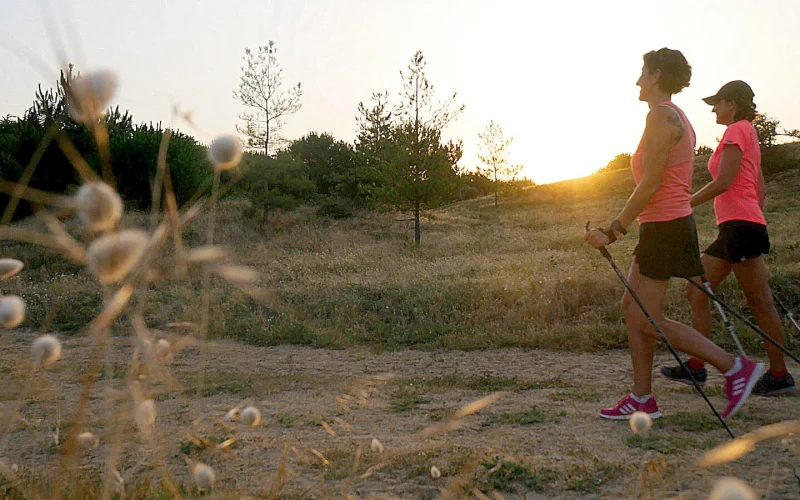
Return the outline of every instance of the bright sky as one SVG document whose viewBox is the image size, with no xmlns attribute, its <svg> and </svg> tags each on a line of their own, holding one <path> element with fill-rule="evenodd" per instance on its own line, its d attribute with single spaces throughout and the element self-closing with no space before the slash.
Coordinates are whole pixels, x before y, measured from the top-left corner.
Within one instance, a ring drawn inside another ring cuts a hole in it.
<svg viewBox="0 0 800 500">
<path fill-rule="evenodd" d="M 214 135 L 233 131 L 242 108 L 231 94 L 237 88 L 244 49 L 275 40 L 287 85 L 302 81 L 304 92 L 302 109 L 290 118 L 283 134 L 294 139 L 310 131 L 327 132 L 349 142 L 355 138 L 358 101 L 369 101 L 372 92 L 389 91 L 395 99 L 401 88 L 400 73 L 416 49 L 422 49 L 428 62 L 428 76 L 442 99 L 455 91 L 467 110 L 444 135 L 464 139 L 464 166 L 477 166 L 477 136 L 492 119 L 501 125 L 507 136 L 514 136 L 509 160 L 525 165 L 524 174 L 540 183 L 584 175 L 604 165 L 619 152 L 633 152 L 639 140 L 647 110 L 635 86 L 645 52 L 665 46 L 681 50 L 694 68 L 691 86 L 675 98 L 695 126 L 699 144 L 714 145 L 722 130 L 701 98 L 714 93 L 726 81 L 743 78 L 755 89 L 757 109 L 779 119 L 788 128 L 800 128 L 800 35 L 795 26 L 800 16 L 800 2 L 793 0 L 674 0 L 667 2 L 573 0 L 561 2 L 494 0 L 293 0 L 140 0 L 136 1 L 88 0 L 1 0 L 0 40 L 12 39 L 43 58 L 53 70 L 48 79 L 16 54 L 0 48 L 0 63 L 5 75 L 0 83 L 0 114 L 19 115 L 30 106 L 37 83 L 54 84 L 59 61 L 40 6 L 44 4 L 74 47 L 67 50 L 79 69 L 111 68 L 118 72 L 121 87 L 115 102 L 132 113 L 136 122 L 168 121 L 172 102 L 192 111 L 201 130 L 185 130 L 207 144 Z"/>
</svg>

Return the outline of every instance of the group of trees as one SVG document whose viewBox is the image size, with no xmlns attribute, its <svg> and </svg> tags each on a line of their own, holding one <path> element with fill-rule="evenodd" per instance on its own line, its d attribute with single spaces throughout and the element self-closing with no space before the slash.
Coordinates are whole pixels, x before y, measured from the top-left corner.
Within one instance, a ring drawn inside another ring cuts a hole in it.
<svg viewBox="0 0 800 500">
<path fill-rule="evenodd" d="M 371 104 L 358 103 L 357 137 L 352 145 L 325 134 L 312 133 L 274 148 L 285 117 L 300 110 L 301 84 L 285 89 L 274 43 L 270 42 L 255 53 L 246 50 L 239 89 L 233 96 L 254 112 L 241 115 L 245 125 L 238 130 L 248 137 L 248 145 L 253 153 L 248 161 L 244 185 L 251 202 L 250 216 L 259 213 L 265 218 L 275 209 L 289 210 L 313 199 L 336 214 L 347 214 L 341 206 L 384 206 L 410 212 L 414 215 L 416 245 L 421 241 L 421 214 L 423 210 L 454 200 L 468 198 L 495 191 L 495 204 L 499 182 L 515 178 L 522 167 L 507 165 L 507 142 L 499 126 L 491 123 L 486 133 L 480 136 L 483 146 L 481 158 L 488 169 L 468 172 L 459 165 L 463 152 L 462 141 L 443 140 L 443 132 L 464 110 L 455 92 L 443 101 L 437 101 L 435 91 L 426 74 L 426 60 L 420 50 L 414 54 L 405 70 L 400 72 L 402 84 L 398 103 L 392 105 L 389 91 L 373 93 Z"/>
<path fill-rule="evenodd" d="M 325 214 L 345 217 L 355 208 L 392 208 L 410 212 L 414 215 L 416 244 L 421 242 L 421 214 L 425 209 L 494 192 L 496 205 L 498 188 L 504 181 L 514 181 L 522 167 L 508 165 L 508 146 L 511 141 L 493 121 L 479 137 L 481 147 L 479 157 L 486 167 L 467 170 L 461 165 L 463 142 L 443 139 L 446 128 L 465 110 L 455 92 L 440 101 L 426 73 L 426 61 L 421 51 L 416 52 L 405 69 L 400 72 L 402 86 L 394 103 L 388 91 L 374 93 L 370 103 L 358 103 L 356 120 L 357 136 L 352 144 L 315 131 L 290 142 L 280 134 L 286 119 L 301 108 L 302 84 L 285 87 L 275 45 L 271 40 L 268 45 L 245 51 L 240 84 L 232 95 L 246 107 L 237 130 L 246 137 L 248 152 L 243 162 L 244 174 L 239 188 L 251 201 L 247 214 L 266 220 L 273 210 L 292 210 L 304 203 L 317 203 Z M 67 113 L 67 90 L 73 79 L 71 68 L 52 89 L 44 90 L 40 86 L 32 105 L 21 117 L 7 116 L 0 118 L 0 178 L 9 182 L 20 178 L 25 166 L 42 144 L 46 147 L 30 184 L 33 188 L 65 194 L 81 182 L 64 149 L 71 144 L 93 170 L 100 172 L 101 162 L 91 133 Z M 163 130 L 160 124 L 135 124 L 131 115 L 116 108 L 109 110 L 103 118 L 108 134 L 111 159 L 118 188 L 126 203 L 147 209 Z M 166 157 L 178 202 L 187 200 L 210 179 L 211 169 L 206 158 L 206 148 L 188 135 L 173 131 Z M 0 192 L 9 192 L 13 185 L 6 183 Z"/>
</svg>

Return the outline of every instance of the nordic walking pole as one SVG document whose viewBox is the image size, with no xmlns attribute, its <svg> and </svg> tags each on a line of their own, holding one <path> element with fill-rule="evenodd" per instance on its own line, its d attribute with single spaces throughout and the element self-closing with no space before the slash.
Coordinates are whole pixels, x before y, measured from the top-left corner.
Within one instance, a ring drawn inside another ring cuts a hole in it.
<svg viewBox="0 0 800 500">
<path fill-rule="evenodd" d="M 605 247 L 597 248 L 610 264 L 613 269 L 625 287 L 656 331 L 682 369 L 688 374 L 695 388 L 699 393 L 732 439 L 736 438 L 724 420 L 714 407 L 682 360 L 657 323 L 648 311 L 635 292 L 613 259 L 611 255 Z M 587 221 L 586 230 L 589 231 L 589 223 Z"/>
<path fill-rule="evenodd" d="M 701 286 L 690 279 L 686 280 L 728 311 L 735 317 L 744 323 L 763 338 L 771 343 L 780 350 L 787 356 L 794 361 L 800 364 L 800 359 L 776 341 L 743 315 L 724 302 L 717 298 L 715 294 L 710 293 Z"/>
<path fill-rule="evenodd" d="M 716 302 L 713 302 L 718 312 L 721 317 L 726 328 L 730 334 L 740 352 L 743 356 L 747 356 L 743 348 L 735 331 L 734 327 L 727 316 L 722 306 Z M 709 293 L 714 293 L 714 292 L 710 284 L 703 274 L 701 277 L 704 286 Z"/>
<path fill-rule="evenodd" d="M 790 321 L 798 332 L 800 334 L 800 326 L 795 319 L 793 314 L 784 304 L 777 296 L 772 290 L 773 298 L 779 307 L 786 316 Z"/>
</svg>

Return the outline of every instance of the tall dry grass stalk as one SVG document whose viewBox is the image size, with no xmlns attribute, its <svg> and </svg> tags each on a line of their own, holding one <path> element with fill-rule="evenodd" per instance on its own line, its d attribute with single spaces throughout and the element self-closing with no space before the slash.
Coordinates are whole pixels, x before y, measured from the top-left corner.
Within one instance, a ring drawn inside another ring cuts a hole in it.
<svg viewBox="0 0 800 500">
<path fill-rule="evenodd" d="M 215 165 L 210 195 L 206 199 L 202 188 L 193 198 L 193 205 L 181 212 L 176 203 L 166 159 L 171 130 L 164 133 L 158 155 L 149 228 L 117 230 L 123 215 L 123 203 L 116 191 L 103 113 L 110 103 L 117 86 L 117 76 L 111 71 L 100 71 L 69 79 L 67 87 L 68 108 L 72 118 L 87 127 L 95 141 L 102 167 L 102 179 L 94 172 L 57 123 L 48 130 L 17 183 L 3 182 L 2 189 L 12 197 L 2 213 L 0 239 L 27 242 L 58 250 L 74 261 L 85 265 L 105 290 L 104 309 L 86 326 L 92 347 L 79 399 L 69 420 L 58 458 L 58 474 L 47 486 L 53 497 L 62 497 L 67 490 L 80 450 L 96 447 L 97 437 L 87 430 L 90 401 L 97 396 L 95 387 L 101 373 L 104 352 L 114 325 L 136 297 L 131 328 L 136 333 L 141 349 L 135 349 L 128 376 L 129 403 L 120 406 L 119 391 L 112 397 L 116 402 L 107 435 L 110 439 L 101 497 L 106 498 L 126 488 L 117 468 L 125 439 L 125 422 L 135 421 L 140 437 L 151 444 L 153 469 L 161 471 L 162 486 L 176 498 L 179 491 L 164 462 L 164 454 L 156 443 L 157 421 L 157 403 L 148 395 L 154 374 L 174 390 L 178 385 L 162 362 L 188 345 L 202 344 L 207 335 L 211 281 L 214 276 L 226 277 L 240 285 L 244 269 L 224 265 L 228 255 L 212 246 L 217 202 L 221 193 L 220 171 L 234 169 L 241 158 L 241 145 L 235 137 L 224 136 L 211 145 Z M 151 283 L 187 278 L 188 264 L 203 266 L 203 312 L 200 327 L 193 330 L 202 342 L 196 342 L 187 336 L 172 344 L 165 339 L 152 339 L 142 318 L 141 311 Z M 72 198 L 31 189 L 27 186 L 49 144 L 55 140 L 84 182 Z M 51 365 L 62 357 L 61 344 L 54 335 L 46 335 L 33 342 L 32 382 L 35 371 Z M 23 198 L 41 207 L 37 212 L 49 233 L 9 226 L 19 202 Z M 207 247 L 188 250 L 182 240 L 183 228 L 202 211 L 208 211 Z M 0 327 L 16 328 L 24 320 L 25 304 L 18 296 L 2 296 L 0 300 Z M 50 214 L 46 207 L 54 208 L 61 216 L 75 214 L 92 237 L 86 247 L 69 233 L 59 218 Z M 165 275 L 152 267 L 155 260 L 167 258 L 164 245 L 169 237 L 175 246 L 173 270 Z M 1 259 L 0 276 L 7 278 L 21 271 L 22 263 L 14 259 Z M 214 485 L 203 467 L 195 468 L 196 482 L 205 490 Z M 17 404 L 6 417 L 0 435 L 1 440 L 19 416 Z M 257 425 L 260 415 L 253 415 L 252 409 L 247 415 L 251 425 Z M 28 384 L 23 390 L 23 398 L 30 388 Z M 218 267 L 212 275 L 211 265 Z"/>
</svg>

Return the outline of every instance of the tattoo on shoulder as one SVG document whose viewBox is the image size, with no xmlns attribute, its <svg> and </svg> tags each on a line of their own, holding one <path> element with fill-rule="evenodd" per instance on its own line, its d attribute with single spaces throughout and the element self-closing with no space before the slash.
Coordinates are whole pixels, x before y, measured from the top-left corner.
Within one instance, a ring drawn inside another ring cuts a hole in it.
<svg viewBox="0 0 800 500">
<path fill-rule="evenodd" d="M 675 112 L 669 112 L 666 116 L 667 123 L 674 129 L 676 133 L 676 137 L 673 142 L 673 146 L 680 142 L 684 134 L 684 126 L 682 121 Z"/>
</svg>

